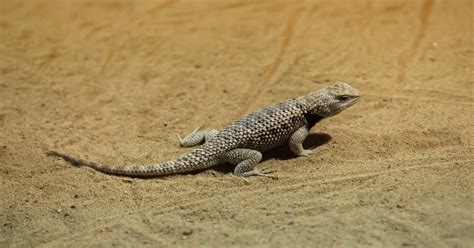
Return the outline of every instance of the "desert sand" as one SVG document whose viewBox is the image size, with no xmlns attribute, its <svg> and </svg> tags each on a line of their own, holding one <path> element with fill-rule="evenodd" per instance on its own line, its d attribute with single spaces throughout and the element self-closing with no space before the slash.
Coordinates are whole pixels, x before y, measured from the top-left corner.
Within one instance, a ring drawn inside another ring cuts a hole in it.
<svg viewBox="0 0 474 248">
<path fill-rule="evenodd" d="M 470 0 L 378 1 L 252 1 L 41 1 L 4 1 L 0 5 L 0 247 L 25 247 L 139 246 L 162 247 L 186 246 L 339 247 L 368 246 L 383 247 L 472 247 L 474 243 L 473 161 L 474 63 L 474 2 Z M 78 168 L 58 158 L 46 156 L 49 148 L 98 162 L 120 164 L 146 164 L 170 160 L 191 150 L 179 147 L 175 133 L 184 135 L 200 125 L 219 129 L 253 110 L 318 89 L 337 81 L 345 81 L 363 92 L 360 102 L 348 110 L 315 126 L 306 145 L 316 150 L 308 157 L 294 157 L 285 146 L 268 153 L 258 168 L 273 171 L 280 179 L 252 177 L 249 184 L 231 175 L 233 165 L 225 165 L 194 173 L 146 179 L 111 176 L 83 167 Z"/>
</svg>

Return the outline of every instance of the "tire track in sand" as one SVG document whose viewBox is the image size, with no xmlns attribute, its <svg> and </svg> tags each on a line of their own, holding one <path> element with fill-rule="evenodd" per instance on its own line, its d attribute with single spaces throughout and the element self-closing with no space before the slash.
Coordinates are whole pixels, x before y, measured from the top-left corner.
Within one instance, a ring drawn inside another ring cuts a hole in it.
<svg viewBox="0 0 474 248">
<path fill-rule="evenodd" d="M 336 185 L 345 182 L 353 182 L 358 181 L 362 182 L 368 179 L 375 178 L 386 174 L 398 172 L 404 172 L 413 170 L 433 168 L 444 169 L 454 166 L 459 166 L 458 163 L 469 163 L 474 162 L 470 156 L 466 158 L 458 158 L 457 160 L 440 162 L 439 164 L 434 164 L 421 159 L 410 159 L 403 162 L 409 161 L 414 163 L 414 165 L 404 167 L 388 169 L 383 169 L 379 171 L 366 171 L 350 175 L 335 175 L 327 179 L 317 178 L 312 178 L 312 181 L 298 182 L 282 185 L 276 185 L 272 187 L 274 193 L 283 193 L 281 192 L 296 190 L 304 186 L 318 186 L 324 184 L 331 184 Z M 152 216 L 160 216 L 175 211 L 180 211 L 180 209 L 189 209 L 197 206 L 201 206 L 210 202 L 216 201 L 218 199 L 235 199 L 237 196 L 242 195 L 259 197 L 261 193 L 267 191 L 266 187 L 260 187 L 249 190 L 243 191 L 235 191 L 235 188 L 224 190 L 220 194 L 196 200 L 189 201 L 185 203 L 178 204 L 174 206 L 161 208 L 155 212 L 149 214 Z M 330 195 L 335 192 L 327 192 L 323 195 Z"/>
<path fill-rule="evenodd" d="M 167 0 L 169 1 L 165 1 L 158 4 L 154 7 L 148 10 L 147 13 L 147 14 L 152 15 L 156 15 L 163 10 L 170 7 L 172 5 L 176 4 L 177 0 Z"/>
<path fill-rule="evenodd" d="M 283 33 L 283 39 L 282 44 L 275 58 L 272 63 L 268 66 L 264 72 L 263 78 L 248 90 L 246 94 L 248 100 L 246 102 L 242 108 L 238 115 L 241 116 L 247 112 L 255 101 L 265 90 L 268 86 L 278 81 L 280 77 L 283 73 L 282 70 L 281 65 L 289 48 L 291 44 L 291 41 L 294 36 L 296 26 L 301 14 L 301 7 L 299 6 L 294 8 L 287 22 L 287 25 Z"/>
<path fill-rule="evenodd" d="M 401 83 L 405 80 L 406 74 L 406 70 L 407 66 L 414 57 L 422 39 L 424 38 L 428 25 L 428 20 L 431 14 L 433 6 L 433 0 L 424 0 L 422 4 L 421 9 L 419 15 L 419 27 L 412 44 L 409 48 L 403 51 L 398 57 L 397 61 L 398 67 L 398 71 L 396 79 L 396 83 Z"/>
<path fill-rule="evenodd" d="M 132 209 L 125 211 L 114 212 L 109 215 L 101 217 L 100 219 L 88 219 L 82 226 L 96 226 L 91 229 L 80 229 L 74 231 L 75 235 L 70 237 L 84 237 L 88 233 L 96 233 L 100 230 L 115 224 L 117 219 L 133 216 L 135 214 L 139 215 L 143 218 L 153 221 L 158 219 L 162 216 L 174 212 L 179 216 L 183 210 L 190 209 L 202 206 L 212 201 L 216 201 L 220 199 L 224 201 L 231 199 L 240 199 L 239 195 L 245 195 L 250 198 L 259 198 L 261 194 L 267 191 L 267 187 L 257 187 L 250 190 L 239 191 L 234 188 L 223 189 L 221 193 L 212 196 L 190 201 L 183 203 L 177 203 L 170 207 L 160 207 L 146 210 L 149 214 L 143 215 L 144 209 Z M 437 164 L 433 164 L 429 161 L 420 158 L 401 160 L 400 165 L 407 162 L 414 163 L 411 166 L 388 169 L 383 169 L 379 171 L 365 171 L 360 173 L 349 175 L 335 175 L 329 178 L 323 179 L 318 177 L 308 181 L 302 182 L 298 182 L 282 185 L 276 185 L 272 186 L 273 191 L 282 195 L 286 193 L 290 193 L 302 188 L 304 186 L 308 187 L 329 184 L 333 185 L 358 181 L 361 183 L 369 179 L 390 173 L 403 172 L 421 169 L 427 169 L 431 168 L 446 169 L 452 166 L 460 166 L 456 164 L 463 163 L 469 164 L 473 162 L 472 157 L 461 157 L 456 156 L 448 158 L 451 161 L 444 161 Z M 350 187 L 338 189 L 324 190 L 318 197 L 319 201 L 343 191 L 351 191 L 355 188 L 359 188 L 364 186 L 350 184 Z M 52 240 L 60 239 L 66 232 L 53 234 L 49 237 L 45 244 L 52 242 Z M 152 227 L 151 223 L 142 223 L 148 227 Z M 100 221 L 101 225 L 97 226 L 97 221 Z M 138 233 L 146 235 L 143 231 Z M 312 202 L 310 200 L 301 202 Z M 154 237 L 147 237 L 152 239 Z"/>
</svg>

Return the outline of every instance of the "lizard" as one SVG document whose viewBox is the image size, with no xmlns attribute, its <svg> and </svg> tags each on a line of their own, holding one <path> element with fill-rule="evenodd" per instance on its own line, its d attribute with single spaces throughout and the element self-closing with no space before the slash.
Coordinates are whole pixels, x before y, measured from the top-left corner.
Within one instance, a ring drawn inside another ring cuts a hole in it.
<svg viewBox="0 0 474 248">
<path fill-rule="evenodd" d="M 226 126 L 220 131 L 213 129 L 200 130 L 198 128 L 184 138 L 177 135 L 181 147 L 191 147 L 203 144 L 194 150 L 174 160 L 170 161 L 146 165 L 108 165 L 89 161 L 74 157 L 64 153 L 52 150 L 48 151 L 48 155 L 60 157 L 67 161 L 76 165 L 89 167 L 104 173 L 126 176 L 143 177 L 162 176 L 200 170 L 224 163 L 229 163 L 235 165 L 233 175 L 243 178 L 250 176 L 261 176 L 277 178 L 275 175 L 257 170 L 255 166 L 262 160 L 262 153 L 287 143 L 291 151 L 297 156 L 309 156 L 313 150 L 303 148 L 303 142 L 308 135 L 311 128 L 317 123 L 326 118 L 334 116 L 358 102 L 360 98 L 360 92 L 346 83 L 340 82 L 302 96 L 297 97 L 257 110 Z"/>
</svg>

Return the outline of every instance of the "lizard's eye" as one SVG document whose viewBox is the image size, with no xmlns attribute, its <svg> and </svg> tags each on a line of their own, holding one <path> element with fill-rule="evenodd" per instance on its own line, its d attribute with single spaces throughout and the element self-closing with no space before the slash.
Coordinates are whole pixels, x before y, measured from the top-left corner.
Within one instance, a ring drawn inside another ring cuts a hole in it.
<svg viewBox="0 0 474 248">
<path fill-rule="evenodd" d="M 349 96 L 343 95 L 342 96 L 338 96 L 337 99 L 337 100 L 342 101 L 347 101 L 349 98 Z"/>
</svg>

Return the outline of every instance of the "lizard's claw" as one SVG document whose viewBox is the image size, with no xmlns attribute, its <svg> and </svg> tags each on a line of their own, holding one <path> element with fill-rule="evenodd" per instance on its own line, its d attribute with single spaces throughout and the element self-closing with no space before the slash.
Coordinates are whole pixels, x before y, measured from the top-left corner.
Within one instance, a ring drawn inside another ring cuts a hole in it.
<svg viewBox="0 0 474 248">
<path fill-rule="evenodd" d="M 185 147 L 189 146 L 188 144 L 190 139 L 193 139 L 193 135 L 203 126 L 201 125 L 196 128 L 189 134 L 184 138 L 183 138 L 177 133 L 175 134 L 177 138 L 179 141 L 180 146 Z"/>
<path fill-rule="evenodd" d="M 274 175 L 270 175 L 275 171 L 263 171 L 254 170 L 246 172 L 245 171 L 242 175 L 243 177 L 254 176 L 259 176 L 268 177 L 274 179 L 278 179 L 278 176 Z"/>
<path fill-rule="evenodd" d="M 178 140 L 180 145 L 184 144 L 183 143 L 183 140 L 179 134 L 177 133 L 175 134 Z"/>
<path fill-rule="evenodd" d="M 303 156 L 306 157 L 313 153 L 313 150 L 311 149 L 305 149 L 301 151 L 299 155 L 299 156 Z"/>
<path fill-rule="evenodd" d="M 250 181 L 246 178 L 242 176 L 238 176 L 232 173 L 230 173 L 231 176 L 239 179 L 244 181 L 246 184 L 250 184 Z"/>
</svg>

